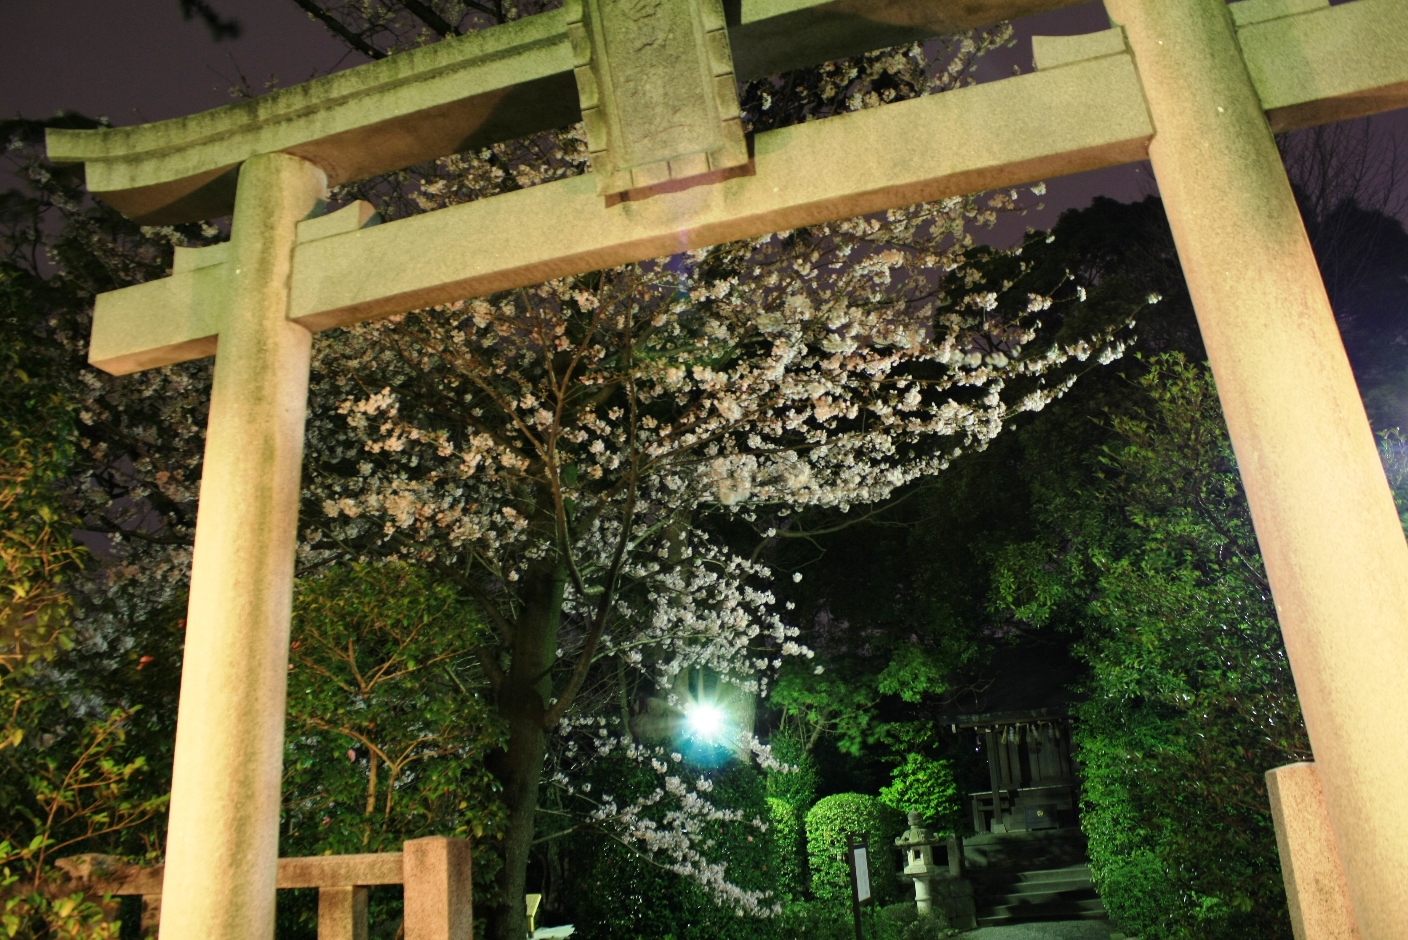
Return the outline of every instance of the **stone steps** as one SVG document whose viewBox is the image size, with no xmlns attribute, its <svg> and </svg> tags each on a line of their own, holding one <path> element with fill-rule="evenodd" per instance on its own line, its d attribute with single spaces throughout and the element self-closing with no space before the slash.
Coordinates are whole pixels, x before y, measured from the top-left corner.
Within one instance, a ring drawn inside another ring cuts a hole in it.
<svg viewBox="0 0 1408 940">
<path fill-rule="evenodd" d="M 1055 869 L 1085 864 L 1088 860 L 1086 836 L 1077 829 L 995 834 L 986 833 L 968 837 L 964 840 L 964 853 L 968 868 L 975 871 L 979 869 L 1009 871 L 1018 871 L 1038 869 Z"/>
<path fill-rule="evenodd" d="M 1082 864 L 1058 868 L 1034 871 L 1025 871 L 1016 873 L 1013 883 L 1019 885 L 1041 885 L 1057 882 L 1071 882 L 1086 885 L 1092 884 L 1091 875 L 1088 865 Z"/>
<path fill-rule="evenodd" d="M 1105 919 L 1106 911 L 1094 888 L 1088 866 L 1077 865 L 1034 871 L 987 871 L 981 878 L 980 899 L 977 921 L 981 927 L 1009 923 L 1062 920 Z"/>
</svg>

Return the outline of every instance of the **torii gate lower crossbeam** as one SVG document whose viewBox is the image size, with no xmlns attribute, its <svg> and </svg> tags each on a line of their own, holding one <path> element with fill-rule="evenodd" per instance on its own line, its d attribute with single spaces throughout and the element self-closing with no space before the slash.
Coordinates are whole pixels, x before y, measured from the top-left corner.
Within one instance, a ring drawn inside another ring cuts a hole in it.
<svg viewBox="0 0 1408 940">
<path fill-rule="evenodd" d="M 1408 551 L 1326 296 L 1269 128 L 1363 115 L 1408 103 L 1408 0 L 1360 0 L 1333 8 L 1321 0 L 1105 0 L 1118 30 L 1046 46 L 1046 65 L 1035 75 L 760 136 L 751 175 L 618 204 L 594 202 L 591 181 L 569 180 L 360 232 L 361 213 L 303 222 L 323 182 L 312 163 L 274 149 L 244 159 L 231 245 L 183 255 L 174 277 L 99 297 L 91 360 L 116 373 L 207 355 L 220 338 L 193 576 L 167 873 L 164 940 L 271 936 L 278 770 L 299 456 L 309 340 L 305 332 L 651 254 L 1001 184 L 1135 159 L 1146 150 L 1159 180 L 1236 449 L 1317 760 L 1318 781 L 1277 806 L 1322 806 L 1334 832 L 1313 845 L 1320 887 L 1335 893 L 1340 868 L 1351 899 L 1291 912 L 1301 939 L 1310 923 L 1336 937 L 1397 938 L 1408 899 L 1408 817 L 1374 812 L 1375 801 L 1408 777 L 1408 750 L 1381 748 L 1408 709 Z M 514 228 L 516 211 L 564 209 L 576 220 L 528 262 L 462 250 L 472 237 L 489 244 Z M 973 130 L 1020 115 L 1023 140 L 997 132 L 957 147 L 937 147 L 906 121 L 918 116 Z M 422 244 L 462 246 L 416 269 L 397 264 L 387 284 L 342 276 Z M 150 146 L 195 175 L 221 169 L 197 159 L 208 139 Z M 89 132 L 95 162 L 129 160 L 104 132 Z M 826 152 L 839 153 L 821 179 L 800 176 Z M 1294 851 L 1316 827 L 1301 826 L 1286 844 Z M 1313 891 L 1291 891 L 1294 904 L 1316 903 Z"/>
</svg>

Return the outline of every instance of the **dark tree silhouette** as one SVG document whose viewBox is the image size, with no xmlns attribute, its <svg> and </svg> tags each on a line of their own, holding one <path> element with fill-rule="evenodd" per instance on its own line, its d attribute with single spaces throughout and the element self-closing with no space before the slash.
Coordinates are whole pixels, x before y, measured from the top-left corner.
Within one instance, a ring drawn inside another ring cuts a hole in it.
<svg viewBox="0 0 1408 940">
<path fill-rule="evenodd" d="M 237 39 L 242 33 L 242 25 L 237 19 L 224 17 L 209 3 L 204 0 L 180 0 L 180 8 L 185 20 L 198 19 L 206 25 L 210 32 L 212 39 L 218 42 L 227 39 Z"/>
</svg>

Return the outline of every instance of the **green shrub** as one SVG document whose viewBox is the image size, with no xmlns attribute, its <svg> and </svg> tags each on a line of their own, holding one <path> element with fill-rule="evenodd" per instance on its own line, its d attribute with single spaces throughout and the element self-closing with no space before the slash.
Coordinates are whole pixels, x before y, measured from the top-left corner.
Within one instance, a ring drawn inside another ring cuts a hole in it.
<svg viewBox="0 0 1408 940">
<path fill-rule="evenodd" d="M 398 851 L 406 839 L 435 835 L 458 835 L 472 840 L 476 905 L 490 903 L 502 858 L 496 838 L 507 816 L 483 758 L 502 746 L 503 731 L 486 698 L 487 689 L 469 655 L 487 628 L 477 607 L 465 602 L 452 586 L 420 567 L 403 563 L 351 564 L 333 566 L 298 580 L 293 605 L 284 768 L 284 811 L 280 835 L 280 852 L 288 856 Z M 277 921 L 281 940 L 299 940 L 316 936 L 317 891 L 280 893 Z M 393 924 L 401 918 L 400 892 L 376 891 L 371 896 L 372 924 Z"/>
<path fill-rule="evenodd" d="M 847 835 L 859 832 L 867 836 L 870 849 L 872 889 L 877 902 L 882 904 L 896 899 L 898 882 L 893 839 L 903 830 L 903 817 L 898 811 L 881 803 L 875 796 L 855 793 L 844 793 L 822 798 L 806 815 L 806 833 L 812 895 L 820 902 L 834 904 L 847 904 L 851 895 L 849 868 L 845 857 Z"/>
<path fill-rule="evenodd" d="M 808 901 L 789 904 L 778 923 L 781 935 L 791 940 L 854 940 L 853 915 L 849 907 L 843 909 L 839 905 Z"/>
<path fill-rule="evenodd" d="M 903 929 L 902 940 L 940 940 L 954 935 L 957 932 L 949 928 L 946 918 L 937 914 L 932 914 L 921 918 L 917 917 Z"/>
<path fill-rule="evenodd" d="M 894 904 L 888 905 L 880 911 L 880 919 L 889 922 L 881 927 L 881 931 L 892 931 L 883 936 L 895 936 L 901 940 L 942 940 L 952 935 L 946 916 L 937 911 L 920 918 L 914 900 L 907 900 Z"/>
<path fill-rule="evenodd" d="M 1206 368 L 1170 355 L 1144 361 L 1145 375 L 1125 384 L 1107 422 L 1107 437 L 1079 474 L 1066 471 L 1043 478 L 1031 496 L 1045 527 L 1037 540 L 1003 550 L 996 579 L 1002 606 L 1032 625 L 1070 628 L 1080 636 L 1074 652 L 1091 667 L 1075 709 L 1074 756 L 1083 769 L 1082 826 L 1089 839 L 1092 876 L 1119 929 L 1149 940 L 1283 940 L 1291 935 L 1263 774 L 1265 769 L 1305 759 L 1309 747 L 1275 610 L 1211 375 Z"/>
<path fill-rule="evenodd" d="M 1137 849 L 1120 855 L 1107 851 L 1096 851 L 1101 860 L 1096 864 L 1101 873 L 1100 888 L 1102 898 L 1114 922 L 1127 927 L 1164 924 L 1168 910 L 1178 910 L 1183 901 L 1173 887 L 1166 867 L 1154 851 Z"/>
<path fill-rule="evenodd" d="M 909 753 L 904 763 L 895 768 L 892 774 L 892 785 L 881 789 L 880 802 L 903 813 L 918 812 L 926 824 L 942 831 L 951 831 L 959 808 L 958 790 L 949 761 L 931 758 L 921 754 Z"/>
<path fill-rule="evenodd" d="M 716 904 L 697 883 L 642 858 L 639 854 L 599 834 L 585 834 L 571 839 L 564 868 L 570 881 L 558 893 L 570 905 L 561 918 L 577 925 L 576 937 L 590 940 L 782 940 L 776 918 L 741 917 L 731 908 Z M 772 828 L 765 834 L 743 822 L 716 825 L 709 857 L 727 863 L 729 880 L 748 890 L 776 890 L 775 853 L 771 842 Z M 711 802 L 718 807 L 740 810 L 745 819 L 770 819 L 763 777 L 751 766 L 735 762 L 703 774 L 712 781 Z M 649 770 L 624 760 L 604 762 L 593 775 L 597 788 L 605 787 L 621 803 L 656 789 L 660 779 Z"/>
<path fill-rule="evenodd" d="M 802 813 L 798 808 L 781 799 L 769 796 L 767 800 L 770 816 L 770 846 L 773 858 L 770 868 L 774 875 L 774 890 L 781 901 L 801 900 L 806 886 L 806 868 L 804 855 Z"/>
<path fill-rule="evenodd" d="M 788 772 L 771 771 L 767 775 L 767 793 L 769 797 L 782 800 L 805 814 L 815 801 L 819 775 L 815 759 L 794 736 L 778 734 L 769 742 L 775 759 L 796 769 Z"/>
<path fill-rule="evenodd" d="M 919 918 L 912 902 L 888 905 L 882 908 L 872 905 L 862 907 L 862 930 L 865 940 L 942 940 L 952 935 L 942 917 Z M 854 916 L 851 908 L 819 902 L 803 902 L 790 905 L 779 921 L 780 935 L 790 940 L 855 940 Z"/>
</svg>

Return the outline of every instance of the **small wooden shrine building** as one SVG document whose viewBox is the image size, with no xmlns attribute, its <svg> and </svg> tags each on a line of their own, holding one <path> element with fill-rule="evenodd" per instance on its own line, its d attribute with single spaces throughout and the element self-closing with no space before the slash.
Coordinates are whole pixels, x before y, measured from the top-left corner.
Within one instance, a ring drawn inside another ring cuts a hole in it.
<svg viewBox="0 0 1408 940">
<path fill-rule="evenodd" d="M 1079 667 L 1062 648 L 1043 645 L 1020 645 L 995 659 L 984 682 L 954 703 L 963 710 L 940 719 L 955 732 L 973 731 L 985 755 L 990 786 L 967 795 L 975 833 L 1001 833 L 1078 827 L 1080 777 L 1072 760 L 1069 711 L 1070 687 L 1079 677 Z"/>
</svg>

